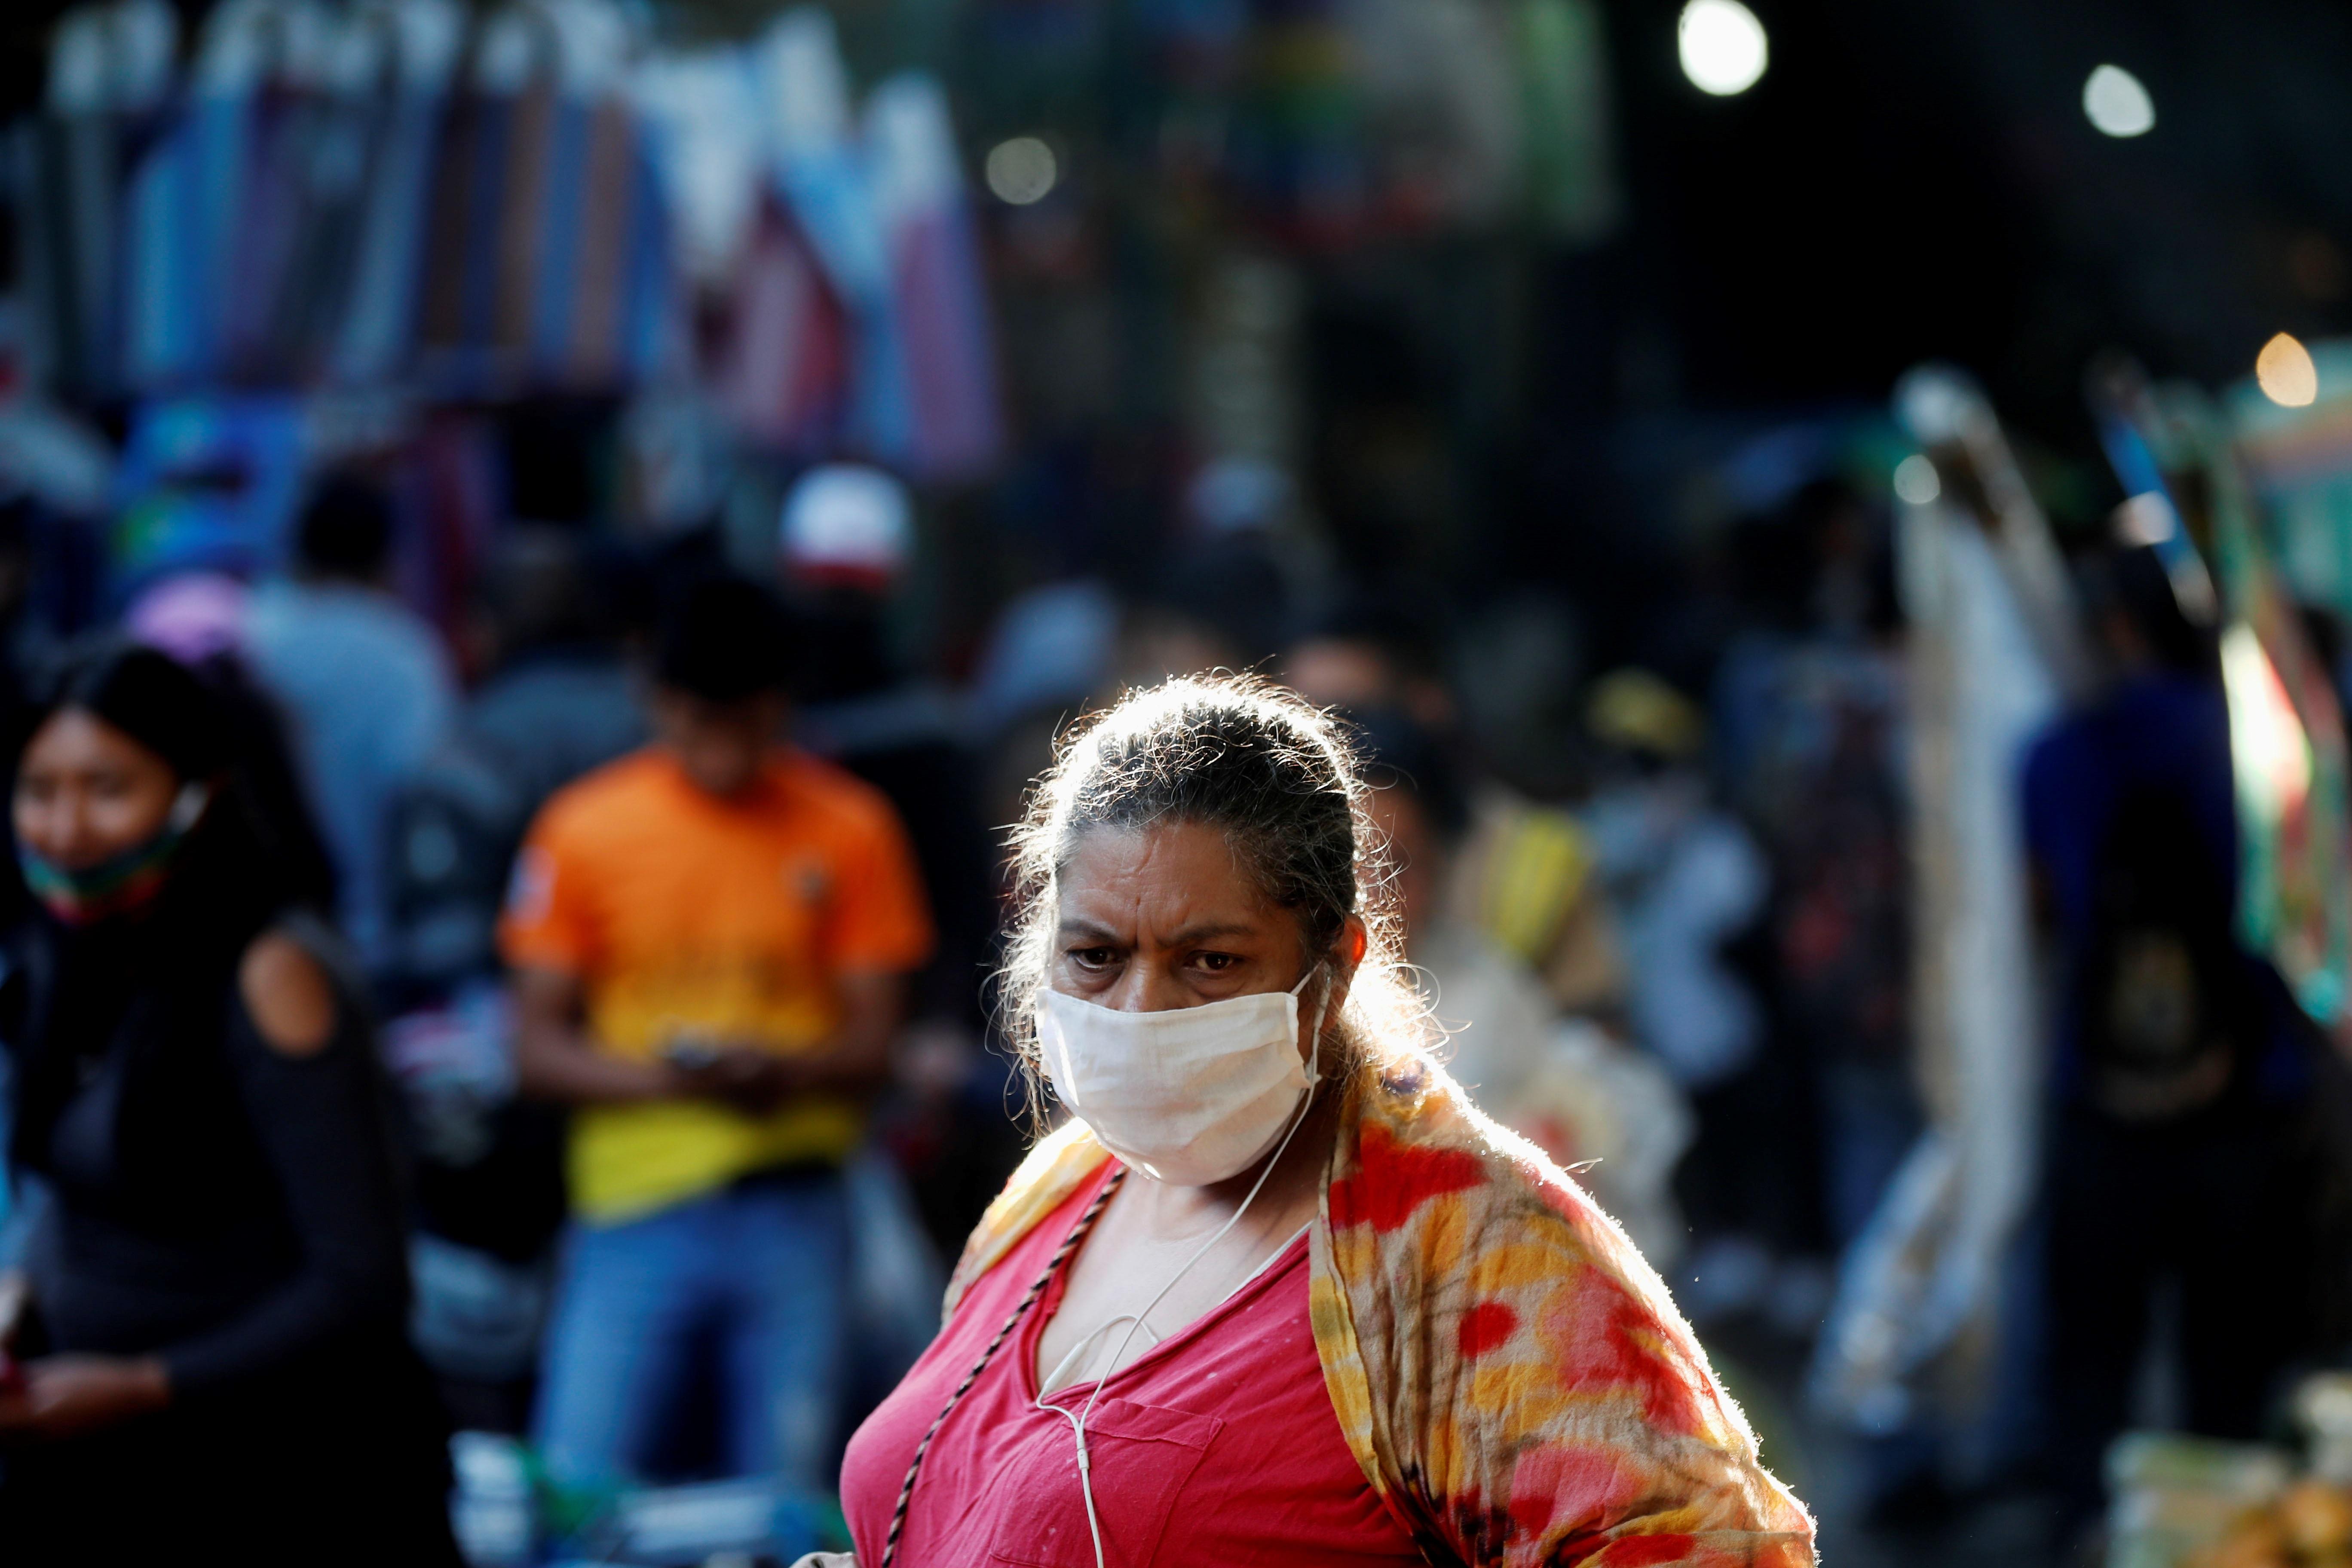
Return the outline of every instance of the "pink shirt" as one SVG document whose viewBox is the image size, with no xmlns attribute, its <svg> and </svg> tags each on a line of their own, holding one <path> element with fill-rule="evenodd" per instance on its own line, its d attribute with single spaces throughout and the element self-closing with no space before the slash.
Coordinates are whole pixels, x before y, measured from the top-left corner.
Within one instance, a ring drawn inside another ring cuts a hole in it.
<svg viewBox="0 0 2352 1568">
<path fill-rule="evenodd" d="M 1293 1568 L 1355 1568 L 1425 1561 L 1370 1488 L 1341 1436 L 1307 1322 L 1307 1241 L 1302 1235 L 1232 1297 L 1158 1345 L 1128 1352 L 1087 1422 L 1095 1500 L 1109 1568 L 1273 1565 Z M 1070 1421 L 1034 1407 L 1037 1340 L 1065 1293 L 1067 1264 L 947 1423 L 924 1462 L 896 1562 L 902 1568 L 1008 1563 L 1034 1568 L 1095 1568 Z M 842 1479 L 843 1501 L 863 1568 L 877 1568 L 901 1480 L 923 1434 L 1113 1169 L 1108 1164 L 973 1286 L 940 1337 L 849 1443 Z M 1082 1408 L 1096 1385 L 1084 1382 L 1057 1390 L 1053 1404 Z"/>
</svg>

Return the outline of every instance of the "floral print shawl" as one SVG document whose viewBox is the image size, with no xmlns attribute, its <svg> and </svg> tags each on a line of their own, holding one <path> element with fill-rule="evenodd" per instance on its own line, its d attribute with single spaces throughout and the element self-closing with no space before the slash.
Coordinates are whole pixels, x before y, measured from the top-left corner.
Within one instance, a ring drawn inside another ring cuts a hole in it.
<svg viewBox="0 0 2352 1568">
<path fill-rule="evenodd" d="M 1312 1331 L 1339 1426 L 1372 1488 L 1433 1563 L 1481 1568 L 1811 1567 L 1813 1526 L 1802 1505 L 1759 1463 L 1755 1440 L 1654 1272 L 1587 1195 L 1537 1150 L 1482 1115 L 1440 1068 L 1416 1058 L 1359 1073 L 1349 1084 L 1310 1240 Z M 975 1229 L 949 1288 L 948 1307 L 1109 1157 L 1075 1121 L 1036 1146 Z"/>
</svg>

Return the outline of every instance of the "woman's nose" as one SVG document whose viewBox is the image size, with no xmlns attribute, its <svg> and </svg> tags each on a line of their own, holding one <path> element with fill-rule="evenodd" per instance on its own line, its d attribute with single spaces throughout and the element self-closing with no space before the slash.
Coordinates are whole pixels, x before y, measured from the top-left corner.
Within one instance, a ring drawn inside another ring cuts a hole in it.
<svg viewBox="0 0 2352 1568">
<path fill-rule="evenodd" d="M 69 795 L 52 804 L 42 842 L 36 847 L 58 863 L 76 868 L 102 858 L 90 816 L 82 801 Z"/>
<path fill-rule="evenodd" d="M 1126 965 L 1125 970 L 1104 1000 L 1104 1005 L 1119 1011 L 1148 1012 L 1176 1009 L 1189 1005 L 1192 999 L 1183 992 L 1174 974 L 1163 966 L 1134 959 Z"/>
</svg>

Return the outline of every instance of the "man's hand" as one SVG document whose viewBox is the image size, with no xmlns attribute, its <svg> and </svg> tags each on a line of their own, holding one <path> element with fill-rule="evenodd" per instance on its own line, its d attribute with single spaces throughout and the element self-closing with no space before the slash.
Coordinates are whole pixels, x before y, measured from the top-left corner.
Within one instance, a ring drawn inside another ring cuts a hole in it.
<svg viewBox="0 0 2352 1568">
<path fill-rule="evenodd" d="M 583 1031 L 583 990 L 577 977 L 550 970 L 524 968 L 514 974 L 511 990 L 516 1019 L 516 1060 L 520 1089 L 531 1097 L 575 1105 L 637 1103 L 676 1098 L 689 1093 L 677 1071 L 667 1063 L 625 1058 L 598 1049 Z"/>
<path fill-rule="evenodd" d="M 796 1086 L 796 1077 L 788 1059 L 757 1047 L 723 1047 L 690 1062 L 673 1061 L 670 1066 L 684 1091 L 690 1096 L 715 1100 L 748 1116 L 761 1116 L 774 1110 Z"/>
<path fill-rule="evenodd" d="M 0 1436 L 26 1436 L 49 1439 L 68 1437 L 110 1426 L 163 1409 L 170 1403 L 169 1380 L 162 1361 L 156 1359 L 68 1354 L 43 1358 L 25 1364 L 23 1387 L 0 1393 Z"/>
</svg>

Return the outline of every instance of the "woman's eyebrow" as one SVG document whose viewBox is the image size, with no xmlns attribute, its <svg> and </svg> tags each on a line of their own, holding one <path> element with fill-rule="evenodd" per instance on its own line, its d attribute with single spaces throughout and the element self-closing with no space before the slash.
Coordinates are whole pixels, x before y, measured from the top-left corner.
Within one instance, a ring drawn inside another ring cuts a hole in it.
<svg viewBox="0 0 2352 1568">
<path fill-rule="evenodd" d="M 1244 922 L 1226 921 L 1202 923 L 1183 928 L 1166 938 L 1168 946 L 1183 946 L 1220 938 L 1256 935 L 1257 927 Z"/>
<path fill-rule="evenodd" d="M 1063 938 L 1080 937 L 1115 944 L 1119 939 L 1117 934 L 1107 928 L 1083 920 L 1064 920 L 1058 924 L 1057 934 Z"/>
</svg>

